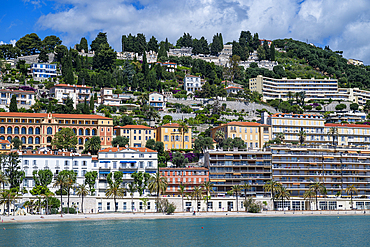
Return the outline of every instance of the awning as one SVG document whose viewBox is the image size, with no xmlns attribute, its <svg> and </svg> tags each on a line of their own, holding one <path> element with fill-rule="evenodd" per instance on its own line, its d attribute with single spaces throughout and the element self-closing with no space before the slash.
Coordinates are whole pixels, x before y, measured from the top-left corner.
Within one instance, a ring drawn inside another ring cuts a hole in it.
<svg viewBox="0 0 370 247">
<path fill-rule="evenodd" d="M 100 163 L 110 163 L 110 161 L 100 161 Z"/>
<path fill-rule="evenodd" d="M 349 153 L 353 154 L 357 154 L 357 151 L 346 151 Z"/>
<path fill-rule="evenodd" d="M 241 173 L 233 173 L 233 175 L 241 175 Z"/>
<path fill-rule="evenodd" d="M 109 171 L 99 171 L 99 174 L 109 174 L 111 172 Z"/>
<path fill-rule="evenodd" d="M 300 183 L 293 183 L 293 185 L 300 185 Z"/>
<path fill-rule="evenodd" d="M 156 171 L 144 171 L 147 173 L 156 173 Z"/>
<path fill-rule="evenodd" d="M 120 163 L 136 163 L 136 161 L 120 161 Z"/>
<path fill-rule="evenodd" d="M 210 182 L 226 182 L 226 180 L 224 179 L 211 179 Z"/>
<path fill-rule="evenodd" d="M 326 157 L 323 158 L 325 159 L 334 159 L 334 157 L 328 156 Z"/>
<path fill-rule="evenodd" d="M 311 165 L 317 165 L 317 163 L 308 163 Z"/>
<path fill-rule="evenodd" d="M 127 174 L 131 174 L 135 172 L 136 171 L 122 171 L 122 173 Z"/>
<path fill-rule="evenodd" d="M 361 154 L 370 154 L 370 151 L 361 151 Z"/>
</svg>

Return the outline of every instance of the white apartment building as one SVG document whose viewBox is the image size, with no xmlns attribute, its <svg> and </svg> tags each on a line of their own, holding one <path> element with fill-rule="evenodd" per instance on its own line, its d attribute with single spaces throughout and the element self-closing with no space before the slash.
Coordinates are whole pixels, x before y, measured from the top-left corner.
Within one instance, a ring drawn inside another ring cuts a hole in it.
<svg viewBox="0 0 370 247">
<path fill-rule="evenodd" d="M 188 92 L 193 92 L 202 90 L 203 83 L 200 77 L 201 76 L 187 75 L 186 75 L 184 79 L 184 90 Z"/>
<path fill-rule="evenodd" d="M 153 107 L 158 111 L 163 111 L 166 107 L 166 99 L 164 95 L 160 93 L 156 92 L 154 92 L 149 94 L 149 99 L 148 104 Z"/>
<path fill-rule="evenodd" d="M 40 81 L 46 80 L 49 78 L 55 78 L 57 75 L 57 69 L 56 64 L 38 63 L 33 63 L 30 68 L 30 72 L 35 80 Z"/>
<path fill-rule="evenodd" d="M 6 110 L 7 110 L 10 105 L 11 99 L 13 95 L 16 95 L 17 103 L 18 108 L 25 107 L 23 108 L 29 109 L 35 102 L 35 92 L 33 91 L 14 90 L 8 89 L 3 89 L 1 90 L 0 91 L 0 107 Z"/>
<path fill-rule="evenodd" d="M 35 185 L 33 178 L 33 171 L 38 170 L 43 170 L 47 169 L 51 171 L 55 175 L 64 170 L 74 170 L 77 174 L 77 178 L 76 183 L 81 184 L 84 182 L 84 176 L 88 171 L 92 171 L 92 156 L 87 154 L 76 153 L 55 151 L 39 150 L 41 151 L 18 151 L 20 162 L 21 170 L 25 172 L 25 177 L 23 185 L 27 190 L 31 190 Z M 48 187 L 53 193 L 59 188 L 53 188 L 51 183 Z"/>
<path fill-rule="evenodd" d="M 57 102 L 60 103 L 65 103 L 65 101 L 68 97 L 72 99 L 74 103 L 74 107 L 76 107 L 76 105 L 80 103 L 84 103 L 86 97 L 87 102 L 89 103 L 91 96 L 91 87 L 90 87 L 83 85 L 58 84 L 57 84 L 50 88 L 50 95 L 59 101 Z"/>
<path fill-rule="evenodd" d="M 115 147 L 111 148 L 107 148 L 99 151 L 98 157 L 99 163 L 93 163 L 99 167 L 94 167 L 94 169 L 98 170 L 98 196 L 104 194 L 106 189 L 108 185 L 107 178 L 108 174 L 111 172 L 121 171 L 123 174 L 123 185 L 126 187 L 127 183 L 133 182 L 133 178 L 130 176 L 135 172 L 144 172 L 152 174 L 156 173 L 158 165 L 158 155 L 156 151 L 147 148 L 141 147 L 136 148 L 132 147 Z"/>
</svg>

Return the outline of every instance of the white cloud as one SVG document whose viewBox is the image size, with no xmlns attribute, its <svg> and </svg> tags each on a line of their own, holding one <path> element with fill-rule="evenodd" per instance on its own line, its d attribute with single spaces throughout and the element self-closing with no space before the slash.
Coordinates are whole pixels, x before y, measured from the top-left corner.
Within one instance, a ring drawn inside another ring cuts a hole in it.
<svg viewBox="0 0 370 247">
<path fill-rule="evenodd" d="M 187 0 L 180 1 L 162 0 L 153 1 L 146 0 L 139 1 L 119 0 L 54 0 L 55 4 L 60 7 L 57 12 L 41 16 L 37 25 L 42 29 L 50 29 L 63 33 L 62 39 L 66 45 L 74 45 L 84 34 L 94 38 L 99 31 L 107 32 L 109 41 L 116 50 L 121 50 L 120 46 L 121 34 L 135 33 L 143 32 L 149 39 L 152 34 L 160 41 L 168 37 L 171 42 L 175 42 L 184 32 L 189 32 L 194 38 L 204 36 L 211 42 L 213 34 L 221 32 L 225 41 L 237 40 L 241 30 L 249 30 L 253 33 L 258 32 L 260 37 L 271 39 L 290 37 L 319 44 L 328 43 L 332 49 L 344 51 L 344 55 L 359 58 L 370 64 L 370 50 L 366 41 L 370 33 L 367 32 L 370 20 L 370 2 L 363 0 L 308 0 L 304 1 L 292 0 Z M 143 7 L 138 9 L 131 4 L 138 2 Z M 68 8 L 62 7 L 64 4 L 68 4 Z"/>
<path fill-rule="evenodd" d="M 11 45 L 15 46 L 16 40 L 10 40 L 10 42 L 9 43 L 3 42 L 5 41 L 0 41 L 0 45 L 7 44 L 13 44 Z"/>
</svg>

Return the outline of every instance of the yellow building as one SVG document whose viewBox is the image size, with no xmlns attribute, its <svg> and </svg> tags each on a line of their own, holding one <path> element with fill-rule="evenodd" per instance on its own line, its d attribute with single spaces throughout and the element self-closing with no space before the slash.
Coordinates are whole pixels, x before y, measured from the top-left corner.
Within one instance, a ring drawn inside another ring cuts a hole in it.
<svg viewBox="0 0 370 247">
<path fill-rule="evenodd" d="M 189 127 L 187 132 L 186 133 L 182 133 L 179 129 L 180 125 L 176 123 L 169 123 L 164 125 L 157 127 L 157 135 L 156 140 L 164 143 L 164 149 L 166 150 L 177 149 L 191 149 L 192 147 L 192 132 L 191 127 Z"/>
<path fill-rule="evenodd" d="M 114 127 L 114 135 L 117 136 L 121 136 L 125 137 L 129 139 L 129 146 L 134 147 L 145 147 L 147 140 L 156 138 L 156 130 L 157 129 L 142 125 L 128 125 L 124 126 L 118 126 Z"/>
<path fill-rule="evenodd" d="M 225 133 L 225 138 L 240 138 L 244 141 L 248 148 L 260 149 L 264 146 L 265 142 L 268 142 L 271 138 L 272 133 L 271 132 L 271 125 L 262 124 L 254 122 L 230 122 L 217 127 L 211 129 L 211 137 L 215 140 L 215 134 L 219 129 Z"/>
<path fill-rule="evenodd" d="M 9 140 L 0 140 L 0 153 L 9 152 L 7 151 L 11 150 L 11 144 Z"/>
</svg>

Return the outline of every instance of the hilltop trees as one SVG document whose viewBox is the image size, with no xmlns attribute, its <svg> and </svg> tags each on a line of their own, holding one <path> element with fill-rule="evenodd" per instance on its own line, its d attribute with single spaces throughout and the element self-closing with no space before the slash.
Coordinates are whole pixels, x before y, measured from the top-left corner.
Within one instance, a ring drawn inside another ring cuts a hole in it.
<svg viewBox="0 0 370 247">
<path fill-rule="evenodd" d="M 33 55 L 40 51 L 42 45 L 42 41 L 41 40 L 36 33 L 30 33 L 32 34 L 28 34 L 21 38 L 16 42 L 16 47 L 18 47 L 22 55 L 26 56 L 31 55 Z"/>
<path fill-rule="evenodd" d="M 217 34 L 213 36 L 213 38 L 211 46 L 211 54 L 213 55 L 217 55 L 218 53 L 222 51 L 223 47 L 223 41 L 222 34 L 217 33 Z"/>
</svg>

